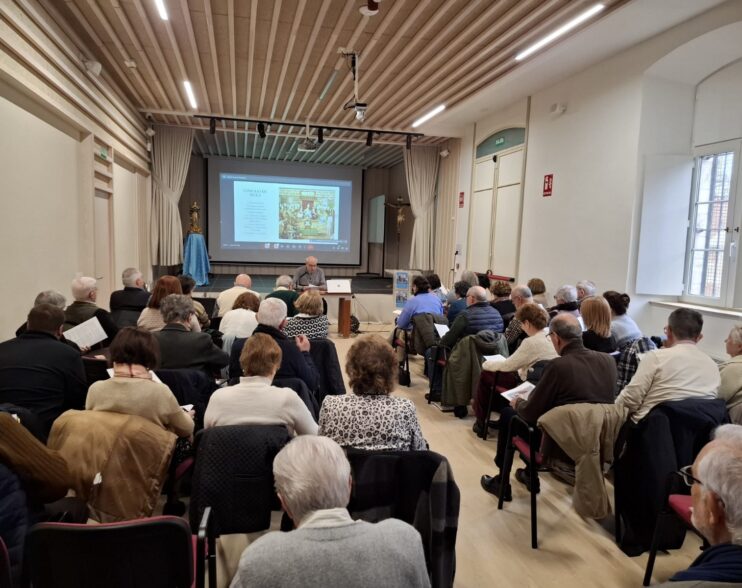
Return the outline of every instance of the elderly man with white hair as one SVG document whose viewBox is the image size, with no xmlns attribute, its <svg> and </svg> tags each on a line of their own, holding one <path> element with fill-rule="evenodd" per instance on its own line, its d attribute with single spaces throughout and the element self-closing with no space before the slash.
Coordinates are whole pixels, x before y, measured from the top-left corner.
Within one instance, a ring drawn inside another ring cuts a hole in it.
<svg viewBox="0 0 742 588">
<path fill-rule="evenodd" d="M 468 335 L 473 335 L 483 330 L 489 330 L 500 333 L 504 332 L 504 322 L 499 312 L 489 304 L 486 290 L 480 286 L 472 286 L 467 292 L 467 308 L 458 315 L 451 325 L 450 330 L 441 338 L 440 345 L 452 349 L 458 341 Z"/>
<path fill-rule="evenodd" d="M 313 391 L 318 389 L 320 378 L 319 373 L 310 355 L 310 340 L 304 335 L 299 335 L 290 339 L 283 331 L 287 321 L 287 306 L 282 300 L 275 298 L 268 298 L 260 303 L 257 315 L 258 326 L 254 329 L 253 334 L 262 333 L 266 334 L 273 338 L 282 350 L 282 358 L 280 366 L 274 378 L 299 378 Z M 238 338 L 233 342 L 230 352 L 229 375 L 231 381 L 235 381 L 244 374 L 240 365 L 240 358 L 246 339 Z"/>
<path fill-rule="evenodd" d="M 296 289 L 300 291 L 309 288 L 315 287 L 321 289 L 326 289 L 326 281 L 324 271 L 318 267 L 318 260 L 315 256 L 310 256 L 305 259 L 305 264 L 299 267 L 294 273 L 293 282 Z"/>
<path fill-rule="evenodd" d="M 236 276 L 233 287 L 221 292 L 217 298 L 216 304 L 218 308 L 218 316 L 223 317 L 228 311 L 232 310 L 235 302 L 238 297 L 245 292 L 249 292 L 260 298 L 260 294 L 252 289 L 252 280 L 250 276 L 246 274 L 240 274 Z"/>
<path fill-rule="evenodd" d="M 578 305 L 585 297 L 595 296 L 597 293 L 597 288 L 596 284 L 592 281 L 588 280 L 582 280 L 576 283 L 576 289 Z"/>
<path fill-rule="evenodd" d="M 669 582 L 661 585 L 666 587 L 727 586 L 742 584 L 742 426 L 733 424 L 717 427 L 712 440 L 700 452 L 692 465 L 681 468 L 680 472 L 686 484 L 691 487 L 692 505 L 692 524 L 707 540 L 710 545 L 696 559 L 689 568 L 672 576 Z"/>
<path fill-rule="evenodd" d="M 64 332 L 94 317 L 97 319 L 108 337 L 98 345 L 105 347 L 111 342 L 119 330 L 109 312 L 96 305 L 98 289 L 96 278 L 82 276 L 74 279 L 71 284 L 71 289 L 74 300 L 65 310 Z"/>
<path fill-rule="evenodd" d="M 549 313 L 552 318 L 558 314 L 563 313 L 567 313 L 579 318 L 580 316 L 577 289 L 574 285 L 564 285 L 559 288 L 554 296 L 555 298 L 556 305 L 548 309 Z"/>
<path fill-rule="evenodd" d="M 346 508 L 350 499 L 352 482 L 350 465 L 341 447 L 334 441 L 326 437 L 302 436 L 294 439 L 279 452 L 273 463 L 275 485 L 282 506 L 297 528 L 290 532 L 273 532 L 259 538 L 244 551 L 231 588 L 280 587 L 332 588 L 385 586 L 430 587 L 420 535 L 413 527 L 403 521 L 392 518 L 375 523 L 353 520 Z"/>
<path fill-rule="evenodd" d="M 299 293 L 294 290 L 292 277 L 288 275 L 281 275 L 276 279 L 274 291 L 266 295 L 266 299 L 271 298 L 277 298 L 283 300 L 287 307 L 287 317 L 293 317 L 297 312 L 294 306 L 294 302 L 298 299 Z"/>
<path fill-rule="evenodd" d="M 132 311 L 141 312 L 146 306 L 150 295 L 145 288 L 145 283 L 141 272 L 136 268 L 131 267 L 125 269 L 122 273 L 122 282 L 124 286 L 123 290 L 118 290 L 111 293 L 109 307 L 111 313 L 118 311 Z"/>
</svg>

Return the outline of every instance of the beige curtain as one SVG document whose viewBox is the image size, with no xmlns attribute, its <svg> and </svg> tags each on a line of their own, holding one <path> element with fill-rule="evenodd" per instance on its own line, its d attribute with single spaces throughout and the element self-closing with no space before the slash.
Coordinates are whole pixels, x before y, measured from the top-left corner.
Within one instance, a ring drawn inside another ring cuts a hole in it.
<svg viewBox="0 0 742 588">
<path fill-rule="evenodd" d="M 433 268 L 440 278 L 443 284 L 450 288 L 453 284 L 453 267 L 456 242 L 456 217 L 458 202 L 458 187 L 461 143 L 460 139 L 451 139 L 439 149 L 448 149 L 449 155 L 445 158 L 441 159 L 435 208 L 435 223 L 433 244 L 434 262 Z"/>
<path fill-rule="evenodd" d="M 178 204 L 186 179 L 191 155 L 193 131 L 189 129 L 161 126 L 157 126 L 153 143 L 152 164 L 152 201 L 151 224 L 151 244 L 152 264 L 164 266 L 176 265 L 182 262 L 183 240 L 181 222 L 178 208 Z"/>
<path fill-rule="evenodd" d="M 404 162 L 411 209 L 414 217 L 414 223 L 410 256 L 409 269 L 428 270 L 433 267 L 433 248 L 432 244 L 434 217 L 435 191 L 440 157 L 438 147 L 428 147 L 414 146 L 410 149 L 404 149 Z"/>
</svg>

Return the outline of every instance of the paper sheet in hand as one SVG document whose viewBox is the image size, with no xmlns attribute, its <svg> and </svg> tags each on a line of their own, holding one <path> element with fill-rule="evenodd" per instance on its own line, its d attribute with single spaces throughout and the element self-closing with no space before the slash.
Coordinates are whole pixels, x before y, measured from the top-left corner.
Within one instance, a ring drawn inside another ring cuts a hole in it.
<svg viewBox="0 0 742 588">
<path fill-rule="evenodd" d="M 497 355 L 487 355 L 483 356 L 485 361 L 505 361 L 506 359 L 505 357 L 500 354 L 495 354 Z"/>
<path fill-rule="evenodd" d="M 80 347 L 90 347 L 106 339 L 107 336 L 96 316 L 64 332 L 65 338 L 74 342 Z"/>
<path fill-rule="evenodd" d="M 531 392 L 536 386 L 529 382 L 524 382 L 524 383 L 501 394 L 501 396 L 505 398 L 510 402 L 516 397 L 520 396 L 524 399 L 527 399 Z"/>
<path fill-rule="evenodd" d="M 434 326 L 439 337 L 443 337 L 449 330 L 449 326 L 442 324 L 437 324 L 437 322 Z"/>
</svg>

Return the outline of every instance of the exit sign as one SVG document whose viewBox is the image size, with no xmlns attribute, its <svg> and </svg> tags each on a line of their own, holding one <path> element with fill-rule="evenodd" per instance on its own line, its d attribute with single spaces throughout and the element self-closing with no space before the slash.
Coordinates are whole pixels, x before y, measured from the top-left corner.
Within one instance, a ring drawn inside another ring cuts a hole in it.
<svg viewBox="0 0 742 588">
<path fill-rule="evenodd" d="M 552 196 L 553 186 L 553 174 L 549 174 L 544 176 L 543 189 L 543 197 L 548 197 Z"/>
<path fill-rule="evenodd" d="M 495 146 L 498 146 L 503 144 L 504 142 L 505 144 L 505 137 L 498 137 L 495 141 Z"/>
</svg>

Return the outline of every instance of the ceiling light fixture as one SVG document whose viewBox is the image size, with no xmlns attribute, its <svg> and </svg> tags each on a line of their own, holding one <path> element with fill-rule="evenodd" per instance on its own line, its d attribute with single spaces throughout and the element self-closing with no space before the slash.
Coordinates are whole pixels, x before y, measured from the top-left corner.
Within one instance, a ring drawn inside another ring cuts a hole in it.
<svg viewBox="0 0 742 588">
<path fill-rule="evenodd" d="M 167 11 L 164 2 L 164 0 L 155 0 L 155 4 L 158 12 L 161 19 L 166 21 L 169 20 Z"/>
<path fill-rule="evenodd" d="M 209 122 L 209 133 L 213 135 L 215 134 L 216 130 L 216 120 L 215 118 L 211 118 Z"/>
<path fill-rule="evenodd" d="M 367 0 L 367 3 L 359 8 L 360 13 L 364 16 L 370 17 L 378 14 L 379 10 L 379 2 L 374 0 Z"/>
<path fill-rule="evenodd" d="M 197 109 L 197 104 L 194 92 L 190 82 L 185 80 L 183 83 L 190 105 L 193 110 Z"/>
<path fill-rule="evenodd" d="M 414 128 L 419 126 L 445 110 L 445 105 L 441 104 L 418 119 L 412 123 L 412 127 Z"/>
<path fill-rule="evenodd" d="M 265 124 L 261 122 L 257 123 L 257 130 L 259 135 L 261 139 L 265 139 L 266 137 L 266 131 Z"/>
<path fill-rule="evenodd" d="M 590 8 L 537 42 L 515 56 L 516 61 L 521 61 L 532 54 L 578 26 L 604 9 L 606 5 L 600 4 L 596 4 Z"/>
</svg>

